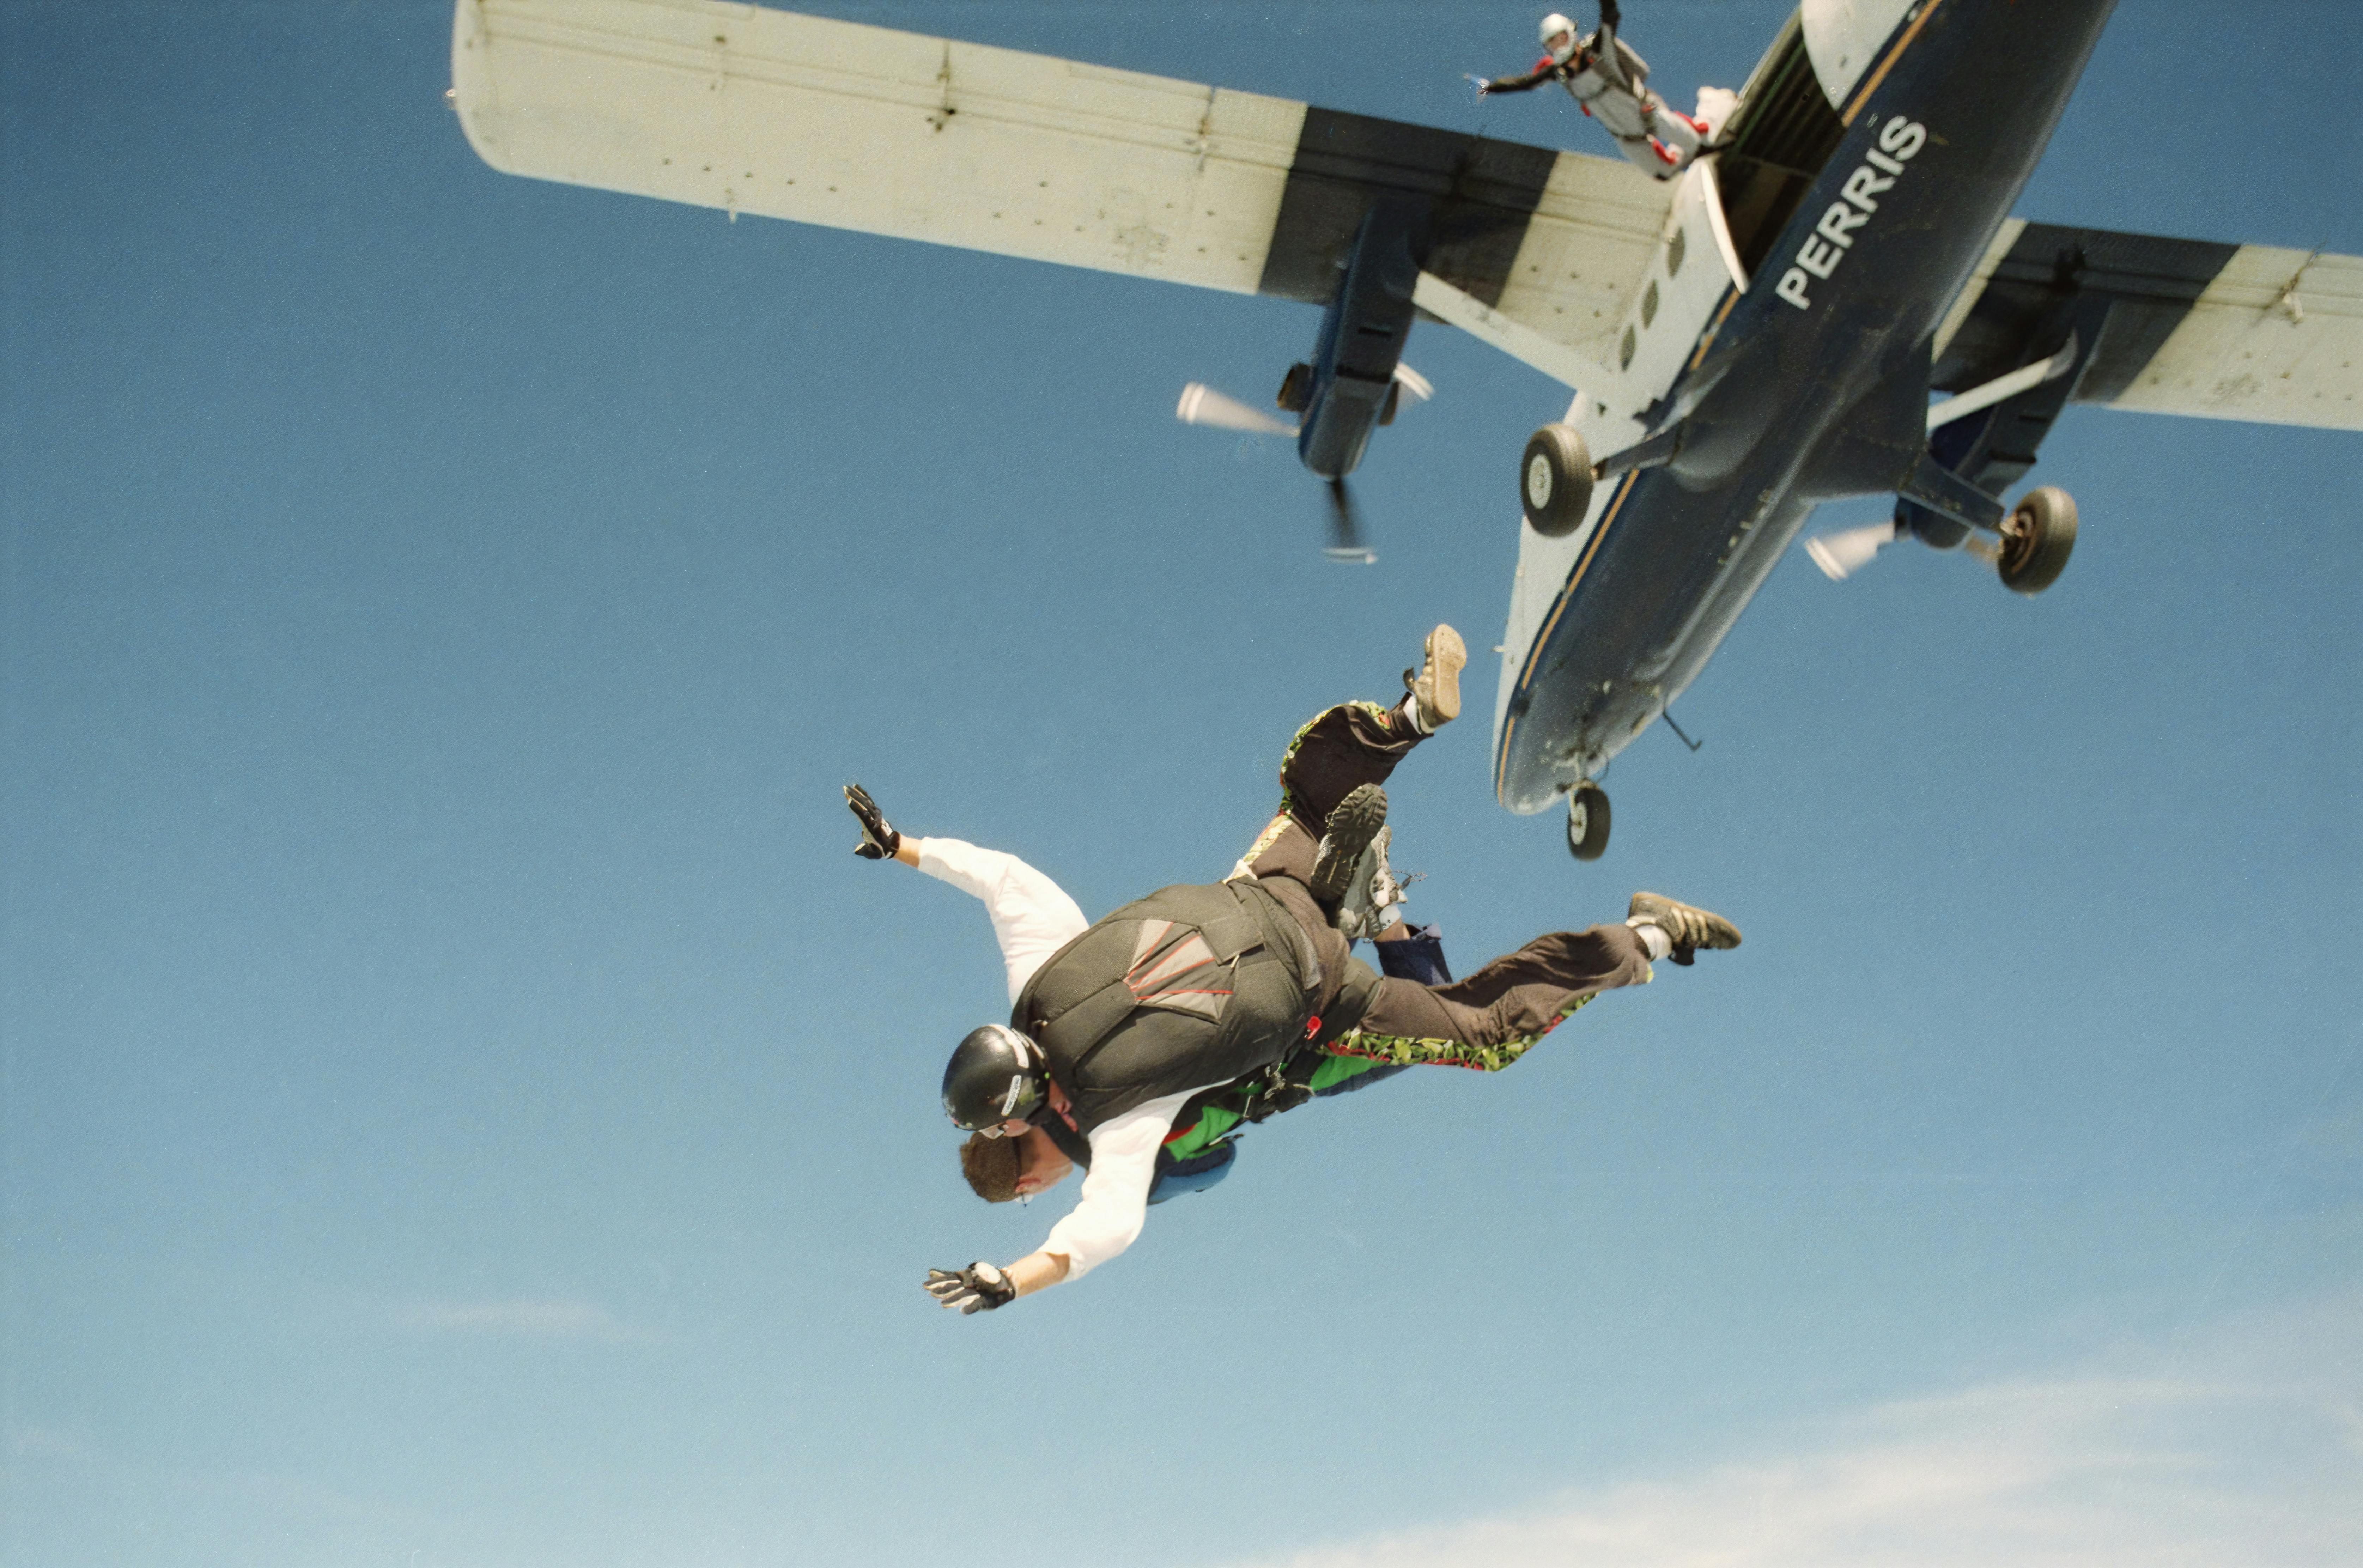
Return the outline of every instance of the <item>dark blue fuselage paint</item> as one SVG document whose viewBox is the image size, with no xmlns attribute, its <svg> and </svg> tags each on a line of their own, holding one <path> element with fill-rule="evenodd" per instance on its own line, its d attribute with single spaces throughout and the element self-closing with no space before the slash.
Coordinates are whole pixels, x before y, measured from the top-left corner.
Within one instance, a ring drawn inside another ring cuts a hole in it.
<svg viewBox="0 0 2363 1568">
<path fill-rule="evenodd" d="M 1791 543 L 1814 503 L 1841 496 L 1895 492 L 1925 452 L 1931 339 L 2041 156 L 2114 0 L 2047 0 L 2036 6 L 1982 0 L 1931 0 L 1909 13 L 1839 108 L 1846 133 L 1751 279 L 1747 293 L 1730 296 L 1664 406 L 1689 408 L 1678 455 L 1667 465 L 1623 476 L 1518 671 L 1497 745 L 1496 795 L 1514 811 L 1538 811 L 1633 740 L 1695 678 Z"/>
</svg>

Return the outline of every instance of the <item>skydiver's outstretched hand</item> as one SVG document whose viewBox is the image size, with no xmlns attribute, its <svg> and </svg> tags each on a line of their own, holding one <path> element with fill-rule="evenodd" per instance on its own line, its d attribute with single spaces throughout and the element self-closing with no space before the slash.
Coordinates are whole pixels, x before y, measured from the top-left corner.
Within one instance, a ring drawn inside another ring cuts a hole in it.
<svg viewBox="0 0 2363 1568">
<path fill-rule="evenodd" d="M 1481 100 L 1490 95 L 1493 90 L 1492 80 L 1470 72 L 1463 72 L 1464 79 L 1473 84 L 1477 97 Z"/>
<path fill-rule="evenodd" d="M 1621 28 L 1621 17 L 1619 14 L 1617 0 L 1600 0 L 1599 9 L 1602 26 L 1613 30 Z"/>
<path fill-rule="evenodd" d="M 858 784 L 850 784 L 844 787 L 845 800 L 860 822 L 862 837 L 853 852 L 864 859 L 880 860 L 893 858 L 901 846 L 902 837 L 885 819 L 869 793 Z"/>
<path fill-rule="evenodd" d="M 930 1270 L 924 1287 L 944 1308 L 956 1308 L 964 1315 L 998 1308 L 1017 1297 L 1017 1288 L 1003 1271 L 989 1262 L 978 1262 L 959 1272 Z"/>
</svg>

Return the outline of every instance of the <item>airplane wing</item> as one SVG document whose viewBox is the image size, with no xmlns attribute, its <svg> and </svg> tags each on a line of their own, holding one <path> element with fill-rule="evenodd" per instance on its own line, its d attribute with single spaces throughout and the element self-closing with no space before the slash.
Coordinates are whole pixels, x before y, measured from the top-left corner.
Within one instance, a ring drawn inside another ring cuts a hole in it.
<svg viewBox="0 0 2363 1568">
<path fill-rule="evenodd" d="M 2055 350 L 2061 324 L 2080 308 L 2100 321 L 2098 338 L 2070 398 L 2127 409 L 2279 424 L 2363 430 L 2363 258 L 2269 247 L 2212 243 L 2013 221 L 2006 221 L 1937 333 L 1932 386 L 1953 393 L 1986 384 Z"/>
<path fill-rule="evenodd" d="M 1233 291 L 1327 303 L 1362 215 L 1378 195 L 1410 194 L 1427 198 L 1437 243 L 1425 270 L 1531 330 L 1603 360 L 1667 222 L 1671 192 L 1623 162 L 1311 107 L 1300 103 L 1000 49 L 713 0 L 457 0 L 452 100 L 472 147 L 492 167 L 510 172 L 702 206 Z"/>
</svg>

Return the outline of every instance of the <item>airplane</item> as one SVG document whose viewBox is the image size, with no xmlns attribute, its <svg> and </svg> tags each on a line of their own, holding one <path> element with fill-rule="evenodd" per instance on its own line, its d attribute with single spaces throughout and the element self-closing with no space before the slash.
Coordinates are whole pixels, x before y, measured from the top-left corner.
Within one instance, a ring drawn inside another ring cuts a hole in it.
<svg viewBox="0 0 2363 1568">
<path fill-rule="evenodd" d="M 2111 12 L 2114 0 L 1803 0 L 1747 81 L 1707 151 L 1663 182 L 1618 159 L 1543 149 L 1070 61 L 714 0 L 457 0 L 450 98 L 473 150 L 496 170 L 662 199 L 1308 303 L 1323 309 L 1313 354 L 1288 369 L 1278 401 L 1294 427 L 1193 385 L 1182 417 L 1288 433 L 1337 502 L 1333 555 L 1363 557 L 1343 486 L 1375 428 L 1427 385 L 1401 362 L 1410 326 L 1423 317 L 1452 325 L 1570 388 L 1568 412 L 1530 437 L 1519 459 L 1521 540 L 1494 705 L 1495 797 L 1522 815 L 1566 800 L 1568 848 L 1581 861 L 1605 851 L 1611 819 L 1600 773 L 1690 686 L 1821 501 L 1894 495 L 1892 521 L 1807 542 L 1823 571 L 1844 577 L 1894 538 L 1978 551 L 2014 591 L 2039 593 L 2066 567 L 2077 533 L 2073 498 L 2048 485 L 2005 503 L 2065 404 L 2363 430 L 2363 259 L 2032 223 L 2010 216 Z"/>
</svg>

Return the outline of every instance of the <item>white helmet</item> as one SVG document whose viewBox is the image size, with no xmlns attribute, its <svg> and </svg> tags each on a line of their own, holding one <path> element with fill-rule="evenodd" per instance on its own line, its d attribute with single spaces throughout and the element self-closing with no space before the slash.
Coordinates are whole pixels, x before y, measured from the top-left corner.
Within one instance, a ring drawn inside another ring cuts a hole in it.
<svg viewBox="0 0 2363 1568">
<path fill-rule="evenodd" d="M 1572 21 L 1564 15 L 1554 13 L 1542 17 L 1538 29 L 1539 41 L 1554 61 L 1564 65 L 1571 59 L 1576 50 L 1580 37 Z M 1554 42 L 1563 37 L 1564 42 Z"/>
</svg>

